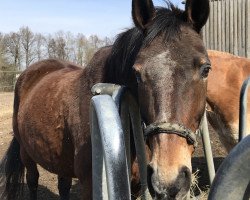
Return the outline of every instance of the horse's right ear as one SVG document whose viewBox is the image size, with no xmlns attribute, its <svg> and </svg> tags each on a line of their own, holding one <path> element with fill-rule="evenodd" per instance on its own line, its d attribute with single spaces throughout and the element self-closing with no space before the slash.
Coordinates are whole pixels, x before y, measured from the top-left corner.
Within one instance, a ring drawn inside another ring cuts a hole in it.
<svg viewBox="0 0 250 200">
<path fill-rule="evenodd" d="M 208 18 L 209 14 L 209 0 L 186 0 L 185 11 L 187 15 L 187 20 L 193 24 L 194 29 L 198 32 L 200 32 L 201 29 L 205 24 Z"/>
<path fill-rule="evenodd" d="M 154 18 L 155 14 L 155 9 L 152 0 L 132 0 L 132 15 L 135 26 L 141 29 L 142 30 L 144 30 L 146 25 Z"/>
</svg>

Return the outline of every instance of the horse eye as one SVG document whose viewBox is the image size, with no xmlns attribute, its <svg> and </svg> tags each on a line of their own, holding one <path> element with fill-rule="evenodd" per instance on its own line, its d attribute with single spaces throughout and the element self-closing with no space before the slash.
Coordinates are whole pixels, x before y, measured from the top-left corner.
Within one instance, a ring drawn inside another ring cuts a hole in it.
<svg viewBox="0 0 250 200">
<path fill-rule="evenodd" d="M 201 66 L 201 77 L 203 78 L 207 78 L 208 75 L 211 68 L 211 65 L 209 64 L 205 64 Z"/>
</svg>

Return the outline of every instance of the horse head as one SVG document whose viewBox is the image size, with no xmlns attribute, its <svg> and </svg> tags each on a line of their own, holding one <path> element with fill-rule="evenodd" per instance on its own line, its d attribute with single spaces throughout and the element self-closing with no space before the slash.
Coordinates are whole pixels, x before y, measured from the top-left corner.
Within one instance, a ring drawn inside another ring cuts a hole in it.
<svg viewBox="0 0 250 200">
<path fill-rule="evenodd" d="M 210 68 L 210 62 L 200 34 L 201 29 L 206 22 L 209 14 L 209 0 L 187 0 L 185 10 L 183 11 L 168 3 L 167 8 L 155 8 L 153 4 L 152 0 L 132 0 L 132 15 L 135 27 L 119 35 L 114 44 L 111 54 L 107 60 L 106 65 L 108 68 L 108 81 L 120 84 L 127 85 L 135 96 L 137 97 L 142 117 L 146 127 L 144 132 L 152 154 L 148 167 L 148 183 L 151 195 L 157 199 L 181 199 L 185 197 L 190 189 L 192 168 L 191 163 L 191 156 L 194 151 L 196 143 L 195 133 L 199 126 L 205 109 L 206 97 L 207 78 Z"/>
</svg>

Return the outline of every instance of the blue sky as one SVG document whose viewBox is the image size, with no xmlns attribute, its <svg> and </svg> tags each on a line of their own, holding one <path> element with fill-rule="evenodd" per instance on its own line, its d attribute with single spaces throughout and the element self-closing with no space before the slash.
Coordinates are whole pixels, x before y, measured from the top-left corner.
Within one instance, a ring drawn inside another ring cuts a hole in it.
<svg viewBox="0 0 250 200">
<path fill-rule="evenodd" d="M 0 0 L 0 32 L 7 33 L 13 31 L 17 31 L 22 26 L 29 26 L 33 32 L 48 33 L 54 33 L 61 30 L 66 31 L 64 32 L 70 31 L 75 34 L 82 33 L 88 36 L 92 34 L 96 34 L 102 37 L 107 36 L 112 37 L 123 30 L 132 26 L 131 13 L 131 0 Z M 153 0 L 155 6 L 164 5 L 164 0 Z M 172 0 L 173 4 L 182 7 L 181 0 Z"/>
</svg>

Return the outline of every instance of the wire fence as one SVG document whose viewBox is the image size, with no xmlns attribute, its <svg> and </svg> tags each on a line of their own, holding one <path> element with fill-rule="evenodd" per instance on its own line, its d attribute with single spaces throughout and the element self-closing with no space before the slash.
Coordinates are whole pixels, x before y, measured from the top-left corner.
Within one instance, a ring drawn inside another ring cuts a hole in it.
<svg viewBox="0 0 250 200">
<path fill-rule="evenodd" d="M 0 92 L 10 92 L 14 91 L 15 85 L 17 79 L 21 73 L 21 71 L 6 71 L 0 70 Z"/>
</svg>

